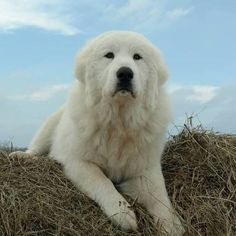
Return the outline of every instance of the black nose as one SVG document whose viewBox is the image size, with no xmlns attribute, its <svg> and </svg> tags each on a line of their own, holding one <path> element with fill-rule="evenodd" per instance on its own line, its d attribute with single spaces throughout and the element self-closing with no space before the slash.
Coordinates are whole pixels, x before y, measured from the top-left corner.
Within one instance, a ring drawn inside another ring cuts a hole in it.
<svg viewBox="0 0 236 236">
<path fill-rule="evenodd" d="M 128 67 L 121 67 L 117 72 L 116 74 L 118 79 L 121 83 L 130 82 L 133 78 L 133 71 Z"/>
</svg>

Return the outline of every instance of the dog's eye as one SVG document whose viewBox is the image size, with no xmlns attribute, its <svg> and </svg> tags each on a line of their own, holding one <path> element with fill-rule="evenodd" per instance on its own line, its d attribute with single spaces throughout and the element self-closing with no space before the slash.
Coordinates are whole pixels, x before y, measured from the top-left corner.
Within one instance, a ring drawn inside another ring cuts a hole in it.
<svg viewBox="0 0 236 236">
<path fill-rule="evenodd" d="M 133 55 L 133 59 L 135 60 L 139 60 L 143 58 L 138 54 L 137 53 Z"/>
<path fill-rule="evenodd" d="M 110 59 L 112 59 L 114 58 L 114 53 L 112 52 L 109 52 L 103 56 Z"/>
</svg>

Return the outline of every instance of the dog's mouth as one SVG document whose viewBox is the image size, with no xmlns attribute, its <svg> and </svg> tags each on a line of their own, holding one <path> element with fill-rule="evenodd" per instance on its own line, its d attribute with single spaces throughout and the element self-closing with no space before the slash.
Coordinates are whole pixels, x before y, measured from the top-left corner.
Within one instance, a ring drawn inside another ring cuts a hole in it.
<svg viewBox="0 0 236 236">
<path fill-rule="evenodd" d="M 112 96 L 113 97 L 117 94 L 119 93 L 120 95 L 125 96 L 129 95 L 129 94 L 134 98 L 135 98 L 135 94 L 132 87 L 130 86 L 117 86 L 117 87 Z"/>
</svg>

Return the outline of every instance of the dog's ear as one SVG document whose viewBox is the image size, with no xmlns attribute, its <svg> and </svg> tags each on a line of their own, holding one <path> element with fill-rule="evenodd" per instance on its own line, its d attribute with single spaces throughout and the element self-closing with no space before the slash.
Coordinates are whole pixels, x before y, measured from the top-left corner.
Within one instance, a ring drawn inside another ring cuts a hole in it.
<svg viewBox="0 0 236 236">
<path fill-rule="evenodd" d="M 86 67 L 88 60 L 90 51 L 92 47 L 91 46 L 91 41 L 88 43 L 87 43 L 85 47 L 77 54 L 75 62 L 75 77 L 80 81 L 83 83 L 85 83 L 86 73 Z"/>
<path fill-rule="evenodd" d="M 156 109 L 160 87 L 167 81 L 168 77 L 168 73 L 167 68 L 162 58 L 161 54 L 157 48 L 153 47 L 152 63 L 151 76 L 152 78 L 148 84 L 148 88 L 147 103 L 152 109 Z"/>
<path fill-rule="evenodd" d="M 168 71 L 162 56 L 159 50 L 155 48 L 154 51 L 154 62 L 155 60 L 154 64 L 155 70 L 157 74 L 158 80 L 158 86 L 160 86 L 164 84 L 166 82 L 168 78 Z"/>
<path fill-rule="evenodd" d="M 86 54 L 83 50 L 76 56 L 75 65 L 75 76 L 77 79 L 83 83 L 85 82 L 86 72 Z"/>
</svg>

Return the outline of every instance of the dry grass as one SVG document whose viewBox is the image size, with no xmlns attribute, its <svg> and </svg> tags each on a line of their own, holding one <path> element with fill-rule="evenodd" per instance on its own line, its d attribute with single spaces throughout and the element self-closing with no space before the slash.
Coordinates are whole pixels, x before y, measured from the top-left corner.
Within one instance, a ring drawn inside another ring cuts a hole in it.
<svg viewBox="0 0 236 236">
<path fill-rule="evenodd" d="M 135 203 L 134 208 L 139 218 L 139 232 L 133 233 L 124 233 L 112 226 L 96 204 L 81 193 L 64 177 L 61 166 L 48 158 L 40 158 L 36 160 L 9 158 L 6 150 L 0 153 L 0 235 L 86 235 L 97 235 L 101 236 L 110 235 L 156 235 L 157 233 L 150 217 L 143 208 Z M 163 168 L 168 191 L 174 206 L 182 217 L 183 222 L 189 235 L 236 236 L 236 137 L 229 135 L 221 135 L 205 131 L 200 128 L 191 129 L 186 126 L 180 134 L 171 138 L 166 147 L 163 160 Z"/>
</svg>

